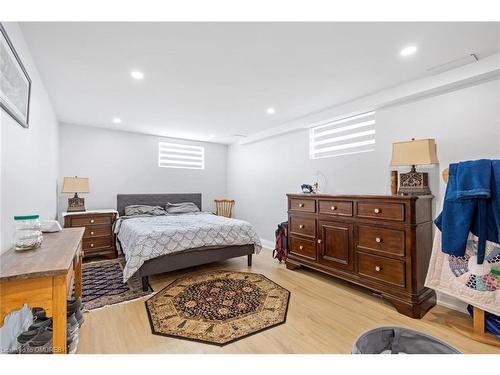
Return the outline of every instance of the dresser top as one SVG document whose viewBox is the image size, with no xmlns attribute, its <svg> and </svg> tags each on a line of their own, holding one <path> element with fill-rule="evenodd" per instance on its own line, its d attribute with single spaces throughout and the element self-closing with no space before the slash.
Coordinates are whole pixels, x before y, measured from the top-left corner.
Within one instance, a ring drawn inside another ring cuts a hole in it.
<svg viewBox="0 0 500 375">
<path fill-rule="evenodd" d="M 313 193 L 289 193 L 286 195 L 290 197 L 301 198 L 319 198 L 342 199 L 370 199 L 403 200 L 430 199 L 432 199 L 433 195 L 410 196 L 402 195 L 353 195 L 331 194 L 325 194 L 321 193 L 317 194 Z"/>
<path fill-rule="evenodd" d="M 118 215 L 118 211 L 115 209 L 96 209 L 94 210 L 79 211 L 69 212 L 62 212 L 62 217 L 73 215 L 92 214 L 112 213 L 114 213 L 117 215 Z"/>
<path fill-rule="evenodd" d="M 79 248 L 85 228 L 66 228 L 59 232 L 53 233 L 44 233 L 41 247 L 32 250 L 18 251 L 12 248 L 0 255 L 0 281 L 8 281 L 16 279 L 24 279 L 54 276 L 67 273 Z"/>
</svg>

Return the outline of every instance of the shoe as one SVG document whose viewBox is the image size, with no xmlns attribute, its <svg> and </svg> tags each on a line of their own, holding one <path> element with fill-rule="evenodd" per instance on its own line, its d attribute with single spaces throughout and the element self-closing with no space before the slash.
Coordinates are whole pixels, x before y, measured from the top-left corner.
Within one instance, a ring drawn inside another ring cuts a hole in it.
<svg viewBox="0 0 500 375">
<path fill-rule="evenodd" d="M 42 331 L 48 329 L 52 330 L 52 325 L 53 323 L 52 318 L 38 318 L 28 329 L 27 331 L 21 333 L 17 338 L 18 346 L 26 344 L 27 342 L 31 340 Z M 67 317 L 67 338 L 73 339 L 78 336 L 78 330 L 79 326 L 74 314 L 72 314 Z"/>
<path fill-rule="evenodd" d="M 83 308 L 81 299 L 80 297 L 74 300 L 67 300 L 67 309 L 73 311 L 77 309 L 82 310 Z"/>
<path fill-rule="evenodd" d="M 29 341 L 21 346 L 19 349 L 19 354 L 50 354 L 53 352 L 52 339 L 53 333 L 51 328 L 46 328 L 39 331 L 38 334 Z M 67 336 L 67 353 L 72 353 L 76 352 L 77 344 L 78 341 L 71 338 Z"/>
<path fill-rule="evenodd" d="M 32 312 L 34 319 L 41 318 L 45 318 L 46 316 L 46 312 L 43 308 L 39 307 L 34 307 L 33 309 L 32 307 Z"/>
<path fill-rule="evenodd" d="M 79 326 L 81 326 L 85 320 L 83 315 L 82 312 L 83 307 L 82 305 L 81 298 L 79 298 L 75 300 L 71 300 L 67 302 L 67 308 L 68 314 L 73 313 L 74 313 Z"/>
</svg>

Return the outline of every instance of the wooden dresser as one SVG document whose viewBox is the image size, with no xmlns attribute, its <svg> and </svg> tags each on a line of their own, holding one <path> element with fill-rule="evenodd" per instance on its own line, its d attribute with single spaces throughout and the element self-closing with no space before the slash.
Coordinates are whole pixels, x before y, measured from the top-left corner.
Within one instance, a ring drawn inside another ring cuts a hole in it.
<svg viewBox="0 0 500 375">
<path fill-rule="evenodd" d="M 24 303 L 31 307 L 43 307 L 48 315 L 53 318 L 53 344 L 52 353 L 57 354 L 67 353 L 67 347 L 66 337 L 67 331 L 67 297 L 71 296 L 74 284 L 74 298 L 82 297 L 82 254 L 81 250 L 83 229 L 79 228 L 74 228 L 55 233 L 44 233 L 41 247 L 33 250 L 17 251 L 12 248 L 0 255 L 0 328 L 4 323 L 4 319 L 7 314 L 23 307 Z"/>
<path fill-rule="evenodd" d="M 313 194 L 288 194 L 289 248 L 289 257 L 286 262 L 287 269 L 294 269 L 304 266 L 329 274 L 373 290 L 392 303 L 399 312 L 413 318 L 421 318 L 429 308 L 435 304 L 435 292 L 423 286 L 432 249 L 432 197 L 384 196 L 341 196 Z"/>
<path fill-rule="evenodd" d="M 115 242 L 115 236 L 113 232 L 113 224 L 117 217 L 117 212 L 114 210 L 98 210 L 91 211 L 68 213 L 63 213 L 65 228 L 78 227 L 85 227 L 83 239 L 83 249 L 84 257 L 103 256 L 110 258 L 116 258 L 117 254 Z"/>
</svg>

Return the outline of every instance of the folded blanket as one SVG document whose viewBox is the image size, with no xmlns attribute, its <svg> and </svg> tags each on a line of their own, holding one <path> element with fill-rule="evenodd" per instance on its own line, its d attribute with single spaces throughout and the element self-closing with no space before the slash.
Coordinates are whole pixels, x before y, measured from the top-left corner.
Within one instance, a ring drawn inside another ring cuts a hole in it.
<svg viewBox="0 0 500 375">
<path fill-rule="evenodd" d="M 458 199 L 483 198 L 485 199 L 491 196 L 492 161 L 490 160 L 482 159 L 480 160 L 461 162 L 458 165 L 456 173 L 457 185 L 457 189 L 456 193 Z"/>
</svg>

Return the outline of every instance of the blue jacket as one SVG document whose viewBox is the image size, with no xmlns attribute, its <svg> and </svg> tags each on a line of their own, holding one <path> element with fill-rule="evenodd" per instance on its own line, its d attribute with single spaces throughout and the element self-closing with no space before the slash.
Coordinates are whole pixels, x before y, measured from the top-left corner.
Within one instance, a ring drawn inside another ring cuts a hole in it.
<svg viewBox="0 0 500 375">
<path fill-rule="evenodd" d="M 457 163 L 449 165 L 449 177 L 442 212 L 434 222 L 442 233 L 442 252 L 456 256 L 463 256 L 465 252 L 467 239 L 470 231 L 479 238 L 478 249 L 478 265 L 484 262 L 486 240 L 500 244 L 500 160 L 492 160 L 482 159 Z"/>
</svg>

